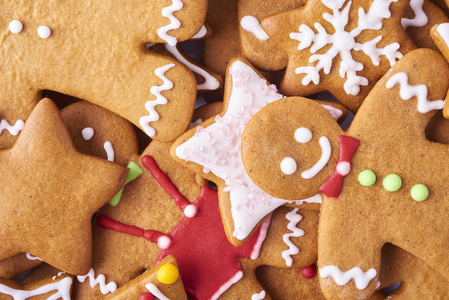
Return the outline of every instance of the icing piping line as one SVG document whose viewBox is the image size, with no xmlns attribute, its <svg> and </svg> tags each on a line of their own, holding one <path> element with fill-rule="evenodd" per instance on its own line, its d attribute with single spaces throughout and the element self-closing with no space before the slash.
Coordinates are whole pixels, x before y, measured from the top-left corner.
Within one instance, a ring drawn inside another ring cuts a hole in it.
<svg viewBox="0 0 449 300">
<path fill-rule="evenodd" d="M 190 62 L 185 58 L 183 56 L 179 51 L 176 46 L 172 46 L 168 44 L 165 44 L 165 49 L 169 52 L 178 60 L 184 64 L 193 72 L 203 77 L 206 80 L 202 83 L 197 85 L 197 90 L 215 90 L 220 87 L 220 83 L 218 80 L 205 70 Z"/>
<path fill-rule="evenodd" d="M 153 295 L 161 300 L 171 300 L 163 294 L 153 283 L 149 283 L 144 286 L 151 292 L 152 296 Z"/>
<path fill-rule="evenodd" d="M 404 100 L 408 100 L 415 96 L 417 97 L 418 101 L 417 108 L 420 113 L 426 113 L 432 110 L 441 110 L 444 106 L 444 100 L 439 100 L 429 101 L 427 98 L 427 86 L 423 84 L 419 85 L 408 85 L 408 75 L 404 72 L 399 72 L 390 77 L 385 86 L 389 89 L 393 88 L 395 85 L 400 84 L 400 97 Z"/>
<path fill-rule="evenodd" d="M 426 14 L 423 10 L 423 8 L 424 0 L 411 0 L 409 4 L 413 11 L 415 15 L 413 19 L 403 18 L 401 20 L 401 24 L 402 26 L 405 30 L 409 27 L 420 27 L 425 26 L 428 22 L 428 18 Z"/>
<path fill-rule="evenodd" d="M 230 286 L 231 286 L 240 280 L 243 276 L 243 271 L 238 271 L 231 279 L 221 286 L 217 292 L 211 297 L 211 300 L 217 300 L 221 295 L 223 293 L 227 290 L 228 290 Z"/>
<path fill-rule="evenodd" d="M 107 284 L 105 282 L 105 276 L 101 273 L 96 279 L 95 277 L 95 273 L 93 269 L 91 268 L 87 275 L 83 276 L 77 276 L 78 281 L 83 283 L 84 281 L 85 283 L 86 278 L 89 277 L 90 285 L 93 289 L 98 283 L 100 286 L 101 293 L 104 295 L 114 292 L 117 288 L 117 284 L 115 282 L 111 282 Z"/>
<path fill-rule="evenodd" d="M 262 224 L 261 226 L 260 233 L 258 239 L 255 244 L 252 252 L 251 253 L 250 258 L 253 259 L 253 260 L 258 258 L 260 253 L 261 246 L 265 239 L 267 234 L 268 228 L 271 222 L 272 214 L 269 214 L 269 215 Z"/>
<path fill-rule="evenodd" d="M 8 121 L 4 119 L 2 119 L 0 123 L 0 136 L 4 130 L 8 130 L 12 136 L 17 136 L 23 128 L 24 126 L 24 121 L 19 119 L 19 120 L 16 121 L 14 125 L 10 125 Z"/>
<path fill-rule="evenodd" d="M 0 284 L 0 293 L 12 296 L 15 299 L 26 299 L 34 296 L 43 295 L 53 291 L 58 291 L 47 299 L 54 300 L 62 298 L 64 300 L 71 300 L 70 293 L 72 282 L 72 277 L 66 277 L 61 280 L 57 282 L 51 283 L 30 291 L 24 290 L 17 290 L 2 284 Z"/>
<path fill-rule="evenodd" d="M 257 294 L 257 293 L 252 295 L 251 300 L 261 300 L 265 299 L 266 294 L 264 290 L 261 291 L 261 292 Z"/>
<path fill-rule="evenodd" d="M 156 105 L 162 105 L 167 104 L 168 101 L 167 98 L 162 95 L 161 92 L 173 89 L 173 82 L 168 79 L 165 75 L 167 71 L 176 65 L 172 63 L 158 68 L 154 71 L 155 75 L 159 77 L 164 83 L 160 86 L 151 86 L 150 92 L 157 98 L 154 100 L 150 100 L 145 103 L 145 107 L 149 114 L 148 116 L 144 116 L 139 119 L 139 123 L 142 128 L 148 136 L 153 137 L 156 133 L 154 128 L 149 125 L 150 122 L 159 120 L 159 115 L 156 111 L 155 108 Z"/>
<path fill-rule="evenodd" d="M 372 268 L 365 272 L 359 267 L 355 267 L 343 273 L 337 266 L 330 265 L 324 267 L 319 270 L 321 279 L 322 278 L 332 277 L 338 286 L 342 286 L 347 284 L 351 279 L 355 282 L 356 286 L 360 291 L 366 288 L 371 280 L 377 275 L 376 269 Z"/>
<path fill-rule="evenodd" d="M 302 216 L 296 212 L 300 209 L 295 208 L 286 214 L 286 219 L 290 221 L 287 227 L 291 232 L 283 235 L 283 240 L 285 244 L 290 248 L 282 252 L 282 256 L 285 261 L 287 266 L 291 266 L 293 261 L 291 256 L 299 253 L 299 248 L 290 241 L 290 237 L 299 237 L 304 236 L 305 232 L 301 229 L 296 226 L 302 220 Z"/>
<path fill-rule="evenodd" d="M 180 28 L 181 24 L 181 22 L 172 14 L 176 11 L 180 11 L 183 7 L 183 3 L 179 0 L 172 0 L 172 5 L 169 6 L 162 9 L 162 15 L 170 20 L 170 23 L 167 25 L 162 27 L 157 30 L 158 35 L 170 45 L 174 47 L 177 43 L 177 38 L 172 36 L 168 35 L 167 31 Z"/>
</svg>

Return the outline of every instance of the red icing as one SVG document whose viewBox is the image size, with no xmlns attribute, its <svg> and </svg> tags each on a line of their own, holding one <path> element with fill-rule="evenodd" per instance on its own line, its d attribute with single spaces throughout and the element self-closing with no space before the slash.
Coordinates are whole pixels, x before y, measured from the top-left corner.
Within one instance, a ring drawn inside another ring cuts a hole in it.
<svg viewBox="0 0 449 300">
<path fill-rule="evenodd" d="M 315 264 L 312 264 L 312 265 L 302 268 L 301 269 L 301 274 L 305 279 L 309 279 L 313 278 L 316 274 L 316 268 Z"/>
<path fill-rule="evenodd" d="M 184 217 L 173 230 L 170 234 L 172 242 L 169 248 L 162 250 L 155 262 L 155 265 L 166 256 L 172 255 L 176 258 L 183 282 L 187 292 L 195 299 L 211 299 L 219 290 L 222 286 L 229 282 L 238 272 L 242 270 L 239 258 L 244 257 L 249 259 L 260 243 L 259 237 L 263 238 L 261 227 L 243 244 L 238 247 L 233 246 L 226 237 L 221 220 L 217 192 L 207 186 L 202 186 L 199 196 L 194 203 L 198 210 L 196 215 L 192 218 Z M 179 192 L 168 177 L 168 175 L 155 177 L 159 184 L 172 196 L 173 191 Z M 153 169 L 152 174 L 155 168 L 160 169 L 151 157 L 145 156 L 142 160 L 145 167 Z M 105 227 L 115 230 L 120 223 L 114 221 L 115 226 Z M 96 219 L 103 221 L 104 217 Z M 128 233 L 120 230 L 116 231 Z"/>
<path fill-rule="evenodd" d="M 98 225 L 104 228 L 113 230 L 119 232 L 139 237 L 142 237 L 150 241 L 150 242 L 157 243 L 159 238 L 166 235 L 157 231 L 153 230 L 144 230 L 140 228 L 133 226 L 123 224 L 112 219 L 104 215 L 99 215 L 96 220 Z"/>
<path fill-rule="evenodd" d="M 178 189 L 173 183 L 170 179 L 158 166 L 153 157 L 147 155 L 142 158 L 142 162 L 145 167 L 151 172 L 153 176 L 158 182 L 173 199 L 180 210 L 183 211 L 186 206 L 191 203 L 180 193 Z"/>
<path fill-rule="evenodd" d="M 340 147 L 339 156 L 336 165 L 341 162 L 350 162 L 352 158 L 360 144 L 359 140 L 350 136 L 340 135 L 338 139 Z M 342 188 L 344 176 L 337 172 L 336 166 L 334 170 L 334 171 L 330 177 L 326 180 L 320 188 L 319 191 L 329 197 L 337 198 L 340 195 Z"/>
<path fill-rule="evenodd" d="M 138 300 L 155 300 L 155 296 L 152 294 L 148 292 L 144 293 L 143 293 L 139 296 Z"/>
</svg>

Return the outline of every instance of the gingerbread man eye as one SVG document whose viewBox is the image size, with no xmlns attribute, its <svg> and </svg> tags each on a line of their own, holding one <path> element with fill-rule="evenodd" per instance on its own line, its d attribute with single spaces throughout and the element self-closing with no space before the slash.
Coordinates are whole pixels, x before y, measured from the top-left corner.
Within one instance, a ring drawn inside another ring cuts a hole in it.
<svg viewBox="0 0 449 300">
<path fill-rule="evenodd" d="M 296 130 L 294 135 L 297 142 L 304 144 L 309 142 L 312 138 L 312 133 L 309 129 L 304 127 L 301 127 Z"/>
<path fill-rule="evenodd" d="M 291 157 L 286 157 L 281 161 L 280 165 L 281 171 L 286 175 L 290 175 L 296 172 L 297 168 L 297 164 L 295 160 Z M 304 127 L 301 127 L 296 130 L 294 135 L 295 139 L 298 143 L 304 144 L 309 142 L 312 138 L 312 133 L 309 129 Z"/>
</svg>

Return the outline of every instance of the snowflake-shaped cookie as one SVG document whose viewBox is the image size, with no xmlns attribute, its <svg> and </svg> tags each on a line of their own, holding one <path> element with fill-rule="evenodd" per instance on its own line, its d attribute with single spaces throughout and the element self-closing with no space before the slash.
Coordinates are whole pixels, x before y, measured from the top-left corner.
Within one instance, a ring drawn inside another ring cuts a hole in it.
<svg viewBox="0 0 449 300">
<path fill-rule="evenodd" d="M 276 15 L 264 20 L 262 24 L 268 35 L 280 45 L 289 55 L 289 64 L 281 88 L 282 93 L 289 95 L 308 95 L 324 90 L 330 91 L 348 107 L 352 110 L 357 110 L 362 101 L 377 80 L 406 53 L 415 47 L 401 26 L 401 18 L 406 2 L 397 0 L 351 1 L 339 0 L 335 1 L 323 0 L 312 0 L 303 8 Z"/>
</svg>

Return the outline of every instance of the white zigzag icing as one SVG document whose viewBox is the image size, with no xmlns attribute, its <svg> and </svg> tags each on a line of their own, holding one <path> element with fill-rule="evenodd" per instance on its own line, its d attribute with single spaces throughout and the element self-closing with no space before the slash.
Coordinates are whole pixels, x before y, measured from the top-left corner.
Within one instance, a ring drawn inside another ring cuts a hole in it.
<svg viewBox="0 0 449 300">
<path fill-rule="evenodd" d="M 111 282 L 107 284 L 106 284 L 105 280 L 106 280 L 104 275 L 103 274 L 97 275 L 99 276 L 95 278 L 95 273 L 93 269 L 91 268 L 87 275 L 83 276 L 77 276 L 78 281 L 83 282 L 85 281 L 88 276 L 89 278 L 90 284 L 92 288 L 99 284 L 100 286 L 101 293 L 105 295 L 109 293 L 113 292 L 117 289 L 117 285 L 115 282 Z"/>
<path fill-rule="evenodd" d="M 408 100 L 415 96 L 417 97 L 418 101 L 417 109 L 421 113 L 426 113 L 432 110 L 438 110 L 443 108 L 445 102 L 442 100 L 429 101 L 427 98 L 427 86 L 423 84 L 419 85 L 408 85 L 408 77 L 406 73 L 402 72 L 399 72 L 395 74 L 387 81 L 386 86 L 389 89 L 393 88 L 395 85 L 400 84 L 400 97 L 404 100 Z"/>
<path fill-rule="evenodd" d="M 166 33 L 170 30 L 172 30 L 180 28 L 181 24 L 181 22 L 172 14 L 176 11 L 180 11 L 183 7 L 183 3 L 179 0 L 172 0 L 172 5 L 169 6 L 162 9 L 162 15 L 165 17 L 170 19 L 170 23 L 167 25 L 162 27 L 157 30 L 158 35 L 170 45 L 174 47 L 177 43 L 177 38 L 169 35 Z"/>
<path fill-rule="evenodd" d="M 172 63 L 161 67 L 156 69 L 154 73 L 161 79 L 163 80 L 163 85 L 159 86 L 151 86 L 150 92 L 157 98 L 154 100 L 150 100 L 145 103 L 145 107 L 149 114 L 148 116 L 144 116 L 139 119 L 139 123 L 144 130 L 148 136 L 152 137 L 156 134 L 155 130 L 149 124 L 150 122 L 159 120 L 159 114 L 156 112 L 155 107 L 157 105 L 162 105 L 167 104 L 168 101 L 167 98 L 162 95 L 161 92 L 169 90 L 173 88 L 173 82 L 168 79 L 164 73 L 176 65 Z"/>
<path fill-rule="evenodd" d="M 296 208 L 286 214 L 286 218 L 290 221 L 287 227 L 292 233 L 287 233 L 283 235 L 283 240 L 289 247 L 289 249 L 282 252 L 282 256 L 286 262 L 286 266 L 291 266 L 293 261 L 291 256 L 299 253 L 299 248 L 290 241 L 290 237 L 299 237 L 305 234 L 304 230 L 297 227 L 297 224 L 302 220 L 302 216 L 296 212 L 300 209 Z"/>
<path fill-rule="evenodd" d="M 365 272 L 359 267 L 355 267 L 343 273 L 337 266 L 330 265 L 322 268 L 319 270 L 321 278 L 332 277 L 336 283 L 340 286 L 346 285 L 351 279 L 355 282 L 356 286 L 360 291 L 366 288 L 371 280 L 377 275 L 376 269 L 372 268 Z"/>
<path fill-rule="evenodd" d="M 161 300 L 171 300 L 165 296 L 154 284 L 150 283 L 149 283 L 144 286 L 150 291 L 150 293 Z"/>
<path fill-rule="evenodd" d="M 3 119 L 0 122 L 0 134 L 2 134 L 3 130 L 8 130 L 11 134 L 12 135 L 17 136 L 23 128 L 24 124 L 24 122 L 25 121 L 18 119 L 14 125 L 10 125 L 9 122 Z"/>
</svg>

